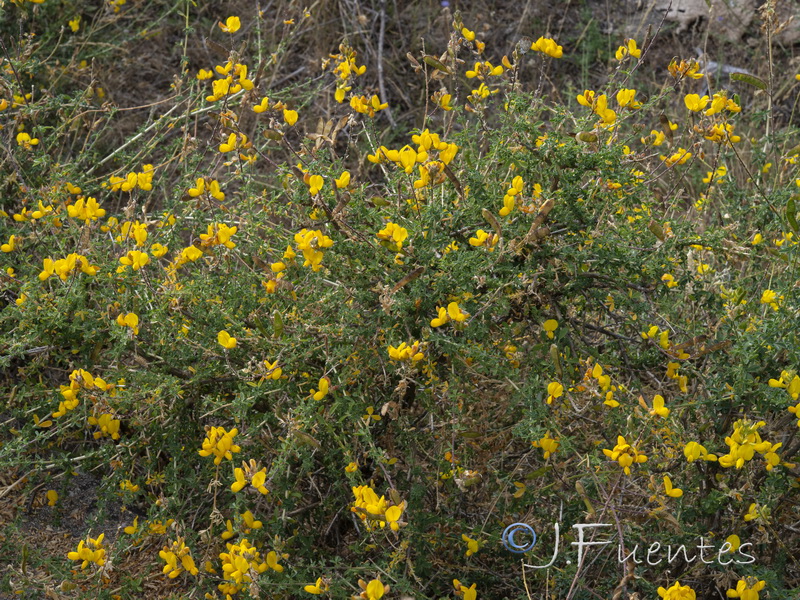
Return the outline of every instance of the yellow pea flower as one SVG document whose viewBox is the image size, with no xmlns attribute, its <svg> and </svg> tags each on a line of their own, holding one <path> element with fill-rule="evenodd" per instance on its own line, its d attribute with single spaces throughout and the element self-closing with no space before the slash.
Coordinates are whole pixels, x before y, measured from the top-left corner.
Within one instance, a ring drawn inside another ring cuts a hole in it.
<svg viewBox="0 0 800 600">
<path fill-rule="evenodd" d="M 48 490 L 46 495 L 48 500 L 48 506 L 54 506 L 57 502 L 59 497 L 58 493 L 54 490 Z"/>
<path fill-rule="evenodd" d="M 696 592 L 689 586 L 682 586 L 678 580 L 671 587 L 667 589 L 660 587 L 657 590 L 659 597 L 663 600 L 696 600 Z"/>
<path fill-rule="evenodd" d="M 728 589 L 725 595 L 729 598 L 738 598 L 741 600 L 759 600 L 759 592 L 765 587 L 766 583 L 764 580 L 759 580 L 755 577 L 749 576 L 738 581 L 735 589 Z"/>
<path fill-rule="evenodd" d="M 27 150 L 32 150 L 32 146 L 38 145 L 40 139 L 36 138 L 32 138 L 27 132 L 21 132 L 16 135 L 16 140 L 19 146 L 23 147 Z"/>
<path fill-rule="evenodd" d="M 548 396 L 546 400 L 547 404 L 552 404 L 553 400 L 559 398 L 563 395 L 564 389 L 563 385 L 558 382 L 552 382 L 548 384 L 547 390 Z"/>
<path fill-rule="evenodd" d="M 150 260 L 148 254 L 144 252 L 136 250 L 132 250 L 118 260 L 122 266 L 118 268 L 118 272 L 124 271 L 126 266 L 130 266 L 135 271 L 140 269 L 144 266 L 148 264 Z"/>
<path fill-rule="evenodd" d="M 218 24 L 220 28 L 223 32 L 231 34 L 234 33 L 240 29 L 241 23 L 239 17 L 235 16 L 231 16 L 226 19 L 225 23 L 219 22 Z"/>
<path fill-rule="evenodd" d="M 292 127 L 296 123 L 298 119 L 298 115 L 297 111 L 292 110 L 284 109 L 283 114 L 285 122 Z"/>
<path fill-rule="evenodd" d="M 629 107 L 633 109 L 641 108 L 641 104 L 635 100 L 636 89 L 622 89 L 618 91 L 616 97 L 617 103 L 622 107 Z"/>
<path fill-rule="evenodd" d="M 447 309 L 443 307 L 437 307 L 438 316 L 430 321 L 430 325 L 434 328 L 439 327 L 445 324 L 449 321 L 449 317 L 447 313 Z"/>
<path fill-rule="evenodd" d="M 684 102 L 686 106 L 689 110 L 693 112 L 697 112 L 701 111 L 706 108 L 709 102 L 710 98 L 706 95 L 701 97 L 697 94 L 687 94 L 684 98 Z"/>
<path fill-rule="evenodd" d="M 318 578 L 314 584 L 307 585 L 304 587 L 304 591 L 316 595 L 320 595 L 327 591 L 329 587 L 328 583 L 322 578 Z"/>
<path fill-rule="evenodd" d="M 8 242 L 4 244 L 0 245 L 0 251 L 5 253 L 9 253 L 15 250 L 16 246 L 16 239 L 17 239 L 15 235 L 10 235 Z"/>
<path fill-rule="evenodd" d="M 653 402 L 653 407 L 650 411 L 651 415 L 660 417 L 665 418 L 669 415 L 670 411 L 664 404 L 664 398 L 660 395 L 655 395 Z"/>
<path fill-rule="evenodd" d="M 379 600 L 384 596 L 385 592 L 385 587 L 381 581 L 377 579 L 372 579 L 366 586 L 365 592 L 366 596 L 366 600 Z"/>
<path fill-rule="evenodd" d="M 478 541 L 467 536 L 466 534 L 462 534 L 461 538 L 467 545 L 467 550 L 465 556 L 469 557 L 470 556 L 478 552 L 479 548 L 479 543 Z"/>
<path fill-rule="evenodd" d="M 450 302 L 447 307 L 447 312 L 450 319 L 457 322 L 463 322 L 469 317 L 469 313 L 466 313 L 462 311 L 456 302 Z"/>
<path fill-rule="evenodd" d="M 351 175 L 349 171 L 344 171 L 339 178 L 333 180 L 337 189 L 345 189 L 349 184 L 351 179 Z"/>
<path fill-rule="evenodd" d="M 311 389 L 311 394 L 314 400 L 319 401 L 326 397 L 329 392 L 329 385 L 330 381 L 328 377 L 324 377 L 319 380 L 318 385 L 319 389 L 317 390 Z"/>
<path fill-rule="evenodd" d="M 548 319 L 543 323 L 543 328 L 546 334 L 549 339 L 554 339 L 554 333 L 556 329 L 557 329 L 559 325 L 557 320 L 553 319 Z"/>
<path fill-rule="evenodd" d="M 683 491 L 681 489 L 673 487 L 670 477 L 665 475 L 663 479 L 664 484 L 667 496 L 675 498 L 679 498 L 683 495 Z"/>
<path fill-rule="evenodd" d="M 264 97 L 259 104 L 253 106 L 253 111 L 259 114 L 264 112 L 269 109 L 269 97 Z"/>
<path fill-rule="evenodd" d="M 317 195 L 325 183 L 321 175 L 311 175 L 308 179 L 309 192 L 311 196 Z"/>
<path fill-rule="evenodd" d="M 218 343 L 226 349 L 232 349 L 236 347 L 237 343 L 237 338 L 230 336 L 228 332 L 224 330 L 218 331 Z"/>
<path fill-rule="evenodd" d="M 628 55 L 638 58 L 641 56 L 641 50 L 637 46 L 637 42 L 633 39 L 627 39 L 625 45 L 619 46 L 615 54 L 615 58 L 619 61 L 623 60 Z"/>
<path fill-rule="evenodd" d="M 563 55 L 563 48 L 559 45 L 553 39 L 541 37 L 536 42 L 532 43 L 531 50 L 532 50 L 544 53 L 554 58 L 561 58 Z"/>
</svg>

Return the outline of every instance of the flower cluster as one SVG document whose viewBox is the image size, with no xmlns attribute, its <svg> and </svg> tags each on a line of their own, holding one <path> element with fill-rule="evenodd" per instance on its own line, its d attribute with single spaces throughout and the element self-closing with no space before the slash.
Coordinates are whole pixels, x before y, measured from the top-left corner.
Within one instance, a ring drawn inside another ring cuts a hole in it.
<svg viewBox="0 0 800 600">
<path fill-rule="evenodd" d="M 214 71 L 219 77 L 212 82 L 212 93 L 205 98 L 209 102 L 216 102 L 242 90 L 251 90 L 255 87 L 253 81 L 247 78 L 248 72 L 248 65 L 227 61 L 225 65 L 219 65 L 215 66 Z"/>
<path fill-rule="evenodd" d="M 430 326 L 434 328 L 441 327 L 452 320 L 456 323 L 463 323 L 469 317 L 469 313 L 462 311 L 457 302 L 453 301 L 448 304 L 446 308 L 444 307 L 437 306 L 437 317 L 431 320 Z"/>
<path fill-rule="evenodd" d="M 141 172 L 129 172 L 125 177 L 111 176 L 109 182 L 111 191 L 119 191 L 128 192 L 133 190 L 138 187 L 144 191 L 150 191 L 152 188 L 152 184 L 154 173 L 154 166 L 151 164 L 144 164 Z"/>
<path fill-rule="evenodd" d="M 159 555 L 166 563 L 161 571 L 171 579 L 178 577 L 184 571 L 196 576 L 199 572 L 191 555 L 191 551 L 185 544 L 183 539 L 179 537 L 176 542 L 175 540 L 170 546 L 164 546 Z"/>
<path fill-rule="evenodd" d="M 233 438 L 238 434 L 238 429 L 234 428 L 227 432 L 224 427 L 206 426 L 206 437 L 202 444 L 202 449 L 198 451 L 200 456 L 214 456 L 214 464 L 219 465 L 223 459 L 232 460 L 232 453 L 239 453 L 241 448 L 233 442 Z"/>
<path fill-rule="evenodd" d="M 758 453 L 762 455 L 766 462 L 766 470 L 771 470 L 780 463 L 780 458 L 776 452 L 783 444 L 779 443 L 775 444 L 762 440 L 757 430 L 765 425 L 764 420 L 754 423 L 745 419 L 739 419 L 734 424 L 734 432 L 724 440 L 729 447 L 729 453 L 719 457 L 718 461 L 720 465 L 726 468 L 734 467 L 740 469 Z"/>
<path fill-rule="evenodd" d="M 72 253 L 63 259 L 53 260 L 47 257 L 43 261 L 43 269 L 38 278 L 43 281 L 56 274 L 62 281 L 66 281 L 69 276 L 79 270 L 87 275 L 94 276 L 98 272 L 99 267 L 95 265 L 91 265 L 88 259 L 83 255 L 76 253 Z"/>
<path fill-rule="evenodd" d="M 106 383 L 104 379 L 92 376 L 89 372 L 82 369 L 73 370 L 69 377 L 70 382 L 68 386 L 60 385 L 60 392 L 64 399 L 60 402 L 58 410 L 51 415 L 56 418 L 62 416 L 67 412 L 76 408 L 79 402 L 78 393 L 81 389 L 106 391 L 111 389 L 114 385 Z"/>
<path fill-rule="evenodd" d="M 242 490 L 249 482 L 253 488 L 263 495 L 270 493 L 265 485 L 267 473 L 265 467 L 260 469 L 260 465 L 252 458 L 249 463 L 242 461 L 242 468 L 234 468 L 235 481 L 231 486 L 231 490 L 236 493 Z"/>
<path fill-rule="evenodd" d="M 409 344 L 403 341 L 399 346 L 395 347 L 390 345 L 387 350 L 391 360 L 396 361 L 404 361 L 417 362 L 423 359 L 424 355 L 419 341 L 413 341 Z"/>
<path fill-rule="evenodd" d="M 378 526 L 383 529 L 388 522 L 391 529 L 396 532 L 405 524 L 401 519 L 406 506 L 405 501 L 400 501 L 395 491 L 391 495 L 393 499 L 390 503 L 384 496 L 378 497 L 374 490 L 369 486 L 363 485 L 351 488 L 356 499 L 351 509 L 365 524 L 368 530 Z"/>
<path fill-rule="evenodd" d="M 101 567 L 105 564 L 106 551 L 103 546 L 104 534 L 101 534 L 96 538 L 87 537 L 86 540 L 80 540 L 76 551 L 69 552 L 67 556 L 69 560 L 78 561 L 82 561 L 80 568 L 83 570 L 91 563 Z"/>
<path fill-rule="evenodd" d="M 90 416 L 87 421 L 89 425 L 97 426 L 99 430 L 93 433 L 94 440 L 109 436 L 114 440 L 118 440 L 120 437 L 119 433 L 120 425 L 120 421 L 111 414 L 102 414 L 98 417 Z"/>
<path fill-rule="evenodd" d="M 630 466 L 633 464 L 639 464 L 647 461 L 647 456 L 636 450 L 632 445 L 628 444 L 623 436 L 618 436 L 617 443 L 613 449 L 603 449 L 604 454 L 614 461 L 617 461 L 623 469 L 626 475 L 631 475 Z"/>
<path fill-rule="evenodd" d="M 294 239 L 296 246 L 296 250 L 302 253 L 304 260 L 303 266 L 310 266 L 314 272 L 319 271 L 322 267 L 321 262 L 324 256 L 322 250 L 332 247 L 334 243 L 332 239 L 324 234 L 319 230 L 313 230 L 303 229 L 294 235 Z M 283 254 L 285 259 L 290 259 L 297 255 L 288 248 L 287 253 Z"/>
<path fill-rule="evenodd" d="M 266 557 L 262 557 L 261 553 L 245 537 L 235 544 L 226 543 L 227 552 L 220 553 L 219 557 L 222 562 L 223 577 L 224 581 L 218 585 L 218 589 L 225 594 L 231 595 L 245 589 L 257 579 L 259 575 L 270 569 L 281 573 L 285 568 L 279 564 L 279 557 L 275 551 L 268 552 Z"/>
<path fill-rule="evenodd" d="M 74 204 L 67 205 L 68 217 L 75 218 L 81 220 L 85 223 L 96 220 L 105 216 L 106 211 L 100 207 L 96 199 L 92 197 L 87 197 L 79 196 Z"/>
</svg>

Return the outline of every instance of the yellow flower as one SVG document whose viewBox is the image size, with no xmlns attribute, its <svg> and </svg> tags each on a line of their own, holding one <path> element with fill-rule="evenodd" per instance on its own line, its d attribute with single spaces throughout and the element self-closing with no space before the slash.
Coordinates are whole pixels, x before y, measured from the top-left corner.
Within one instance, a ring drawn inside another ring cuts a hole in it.
<svg viewBox="0 0 800 600">
<path fill-rule="evenodd" d="M 697 442 L 691 441 L 686 444 L 684 450 L 684 454 L 688 462 L 692 462 L 700 458 L 707 461 L 716 461 L 717 459 L 716 455 L 708 453 L 705 447 Z"/>
<path fill-rule="evenodd" d="M 259 104 L 253 106 L 253 111 L 259 114 L 264 112 L 269 109 L 269 97 L 263 97 Z"/>
<path fill-rule="evenodd" d="M 665 418 L 669 415 L 670 411 L 664 404 L 664 398 L 660 395 L 655 395 L 653 402 L 653 407 L 650 411 L 651 415 L 660 417 Z"/>
<path fill-rule="evenodd" d="M 48 490 L 46 494 L 46 495 L 48 502 L 48 506 L 54 506 L 57 502 L 59 497 L 58 493 L 54 490 Z"/>
<path fill-rule="evenodd" d="M 116 320 L 117 324 L 123 327 L 129 327 L 132 331 L 134 335 L 138 335 L 139 330 L 138 326 L 139 322 L 139 317 L 134 313 L 130 313 L 124 314 L 120 313 Z"/>
<path fill-rule="evenodd" d="M 311 196 L 317 195 L 325 183 L 321 175 L 313 175 L 308 177 L 309 192 Z"/>
<path fill-rule="evenodd" d="M 438 316 L 430 321 L 430 325 L 434 328 L 439 327 L 445 324 L 449 321 L 449 317 L 447 313 L 447 309 L 443 307 L 437 307 Z"/>
<path fill-rule="evenodd" d="M 485 246 L 489 252 L 493 252 L 495 247 L 499 240 L 497 234 L 491 234 L 479 228 L 474 237 L 469 238 L 468 243 L 473 246 L 478 247 Z"/>
<path fill-rule="evenodd" d="M 103 543 L 104 534 L 100 534 L 96 539 L 89 537 L 80 541 L 76 551 L 69 552 L 67 556 L 69 560 L 78 561 L 82 561 L 81 569 L 85 569 L 91 562 L 99 566 L 105 565 L 105 550 L 103 547 Z"/>
<path fill-rule="evenodd" d="M 641 50 L 637 46 L 637 42 L 633 39 L 627 39 L 625 45 L 619 46 L 615 54 L 615 58 L 619 61 L 623 60 L 628 55 L 638 58 L 641 56 Z"/>
<path fill-rule="evenodd" d="M 604 454 L 613 460 L 618 462 L 623 469 L 626 475 L 631 475 L 630 466 L 633 464 L 642 463 L 647 461 L 647 456 L 637 451 L 634 447 L 627 443 L 623 436 L 618 436 L 617 445 L 612 449 L 603 449 Z"/>
<path fill-rule="evenodd" d="M 554 58 L 561 58 L 563 55 L 563 48 L 556 43 L 554 39 L 541 37 L 531 45 L 531 50 L 542 52 Z"/>
<path fill-rule="evenodd" d="M 462 35 L 466 40 L 471 42 L 475 40 L 475 33 L 465 27 L 464 26 L 461 30 Z"/>
<path fill-rule="evenodd" d="M 158 555 L 167 563 L 161 571 L 171 579 L 178 577 L 184 571 L 196 576 L 199 572 L 190 553 L 190 549 L 186 547 L 183 539 L 179 537 L 171 546 L 164 546 Z"/>
<path fill-rule="evenodd" d="M 706 108 L 709 102 L 709 97 L 705 95 L 701 97 L 697 94 L 687 94 L 684 99 L 684 102 L 686 106 L 690 111 L 697 112 L 701 111 Z"/>
<path fill-rule="evenodd" d="M 8 242 L 5 244 L 0 245 L 0 250 L 5 253 L 9 253 L 15 250 L 16 246 L 16 239 L 17 239 L 15 235 L 10 235 Z"/>
<path fill-rule="evenodd" d="M 637 109 L 641 107 L 641 104 L 635 100 L 636 89 L 622 89 L 618 91 L 616 97 L 617 103 L 622 107 L 629 107 L 633 109 Z"/>
<path fill-rule="evenodd" d="M 149 263 L 150 259 L 147 253 L 136 250 L 132 250 L 118 260 L 122 266 L 118 268 L 118 272 L 124 271 L 126 266 L 130 266 L 135 271 L 140 269 Z"/>
<path fill-rule="evenodd" d="M 358 466 L 357 462 L 350 462 L 345 468 L 344 470 L 348 473 L 352 473 L 358 470 Z"/>
<path fill-rule="evenodd" d="M 273 363 L 269 363 L 269 361 L 265 360 L 264 363 L 267 373 L 266 378 L 273 380 L 279 380 L 282 375 L 282 368 L 278 366 L 278 362 L 276 359 Z"/>
<path fill-rule="evenodd" d="M 27 150 L 31 150 L 33 146 L 39 143 L 39 138 L 32 138 L 27 132 L 21 132 L 16 135 L 16 140 L 19 146 L 23 147 Z"/>
<path fill-rule="evenodd" d="M 219 22 L 218 24 L 220 28 L 223 32 L 231 34 L 234 33 L 240 29 L 241 23 L 239 17 L 235 16 L 231 16 L 226 19 L 225 23 Z"/>
<path fill-rule="evenodd" d="M 739 580 L 735 589 L 730 589 L 726 591 L 726 596 L 729 598 L 739 598 L 742 600 L 759 600 L 759 592 L 765 587 L 766 582 L 753 577 L 748 576 L 747 578 Z"/>
<path fill-rule="evenodd" d="M 740 537 L 734 534 L 726 538 L 726 542 L 730 545 L 730 552 L 734 552 L 738 550 L 741 544 Z"/>
<path fill-rule="evenodd" d="M 772 290 L 767 289 L 763 291 L 760 301 L 761 304 L 765 304 L 769 305 L 772 309 L 777 311 L 784 298 L 784 295 L 779 296 Z"/>
<path fill-rule="evenodd" d="M 384 595 L 385 591 L 385 587 L 380 580 L 376 579 L 372 579 L 367 585 L 365 590 L 366 596 L 366 600 L 380 600 Z"/>
<path fill-rule="evenodd" d="M 548 396 L 546 400 L 547 404 L 552 404 L 553 400 L 558 398 L 563 395 L 564 388 L 562 384 L 558 382 L 552 382 L 548 384 L 547 390 Z"/>
<path fill-rule="evenodd" d="M 685 163 L 692 157 L 692 153 L 685 149 L 679 147 L 670 157 L 660 156 L 661 160 L 664 161 L 667 166 L 670 167 L 676 164 L 680 164 L 681 165 Z"/>
<path fill-rule="evenodd" d="M 594 112 L 600 117 L 603 125 L 612 125 L 616 120 L 616 112 L 607 107 L 607 98 L 605 94 L 602 94 L 596 97 L 593 107 Z"/>
<path fill-rule="evenodd" d="M 78 32 L 80 27 L 81 18 L 80 14 L 74 18 L 68 21 L 68 24 L 73 33 Z"/>
<path fill-rule="evenodd" d="M 683 491 L 681 489 L 673 487 L 671 480 L 668 476 L 665 475 L 663 480 L 667 496 L 675 498 L 679 498 L 683 495 Z"/>
<path fill-rule="evenodd" d="M 351 175 L 349 171 L 344 171 L 339 178 L 333 180 L 337 189 L 345 189 L 349 184 L 351 179 Z"/>
<path fill-rule="evenodd" d="M 578 103 L 582 105 L 590 108 L 594 105 L 595 97 L 595 92 L 591 90 L 585 90 L 583 94 L 578 95 L 577 98 Z"/>
<path fill-rule="evenodd" d="M 398 361 L 406 361 L 417 362 L 423 359 L 424 355 L 422 351 L 420 342 L 416 341 L 412 341 L 410 345 L 403 341 L 398 347 L 388 346 L 387 351 L 391 360 Z"/>
<path fill-rule="evenodd" d="M 469 317 L 469 313 L 466 313 L 461 310 L 456 302 L 450 302 L 447 307 L 447 312 L 450 319 L 460 323 L 465 321 Z"/>
<path fill-rule="evenodd" d="M 314 584 L 306 585 L 303 590 L 312 594 L 319 595 L 325 592 L 329 589 L 328 583 L 322 578 L 318 578 Z"/>
<path fill-rule="evenodd" d="M 296 123 L 298 119 L 298 115 L 297 111 L 292 110 L 284 109 L 283 114 L 285 122 L 292 127 Z"/>
<path fill-rule="evenodd" d="M 376 234 L 378 241 L 385 247 L 395 252 L 399 252 L 402 249 L 403 243 L 408 237 L 408 231 L 403 227 L 390 221 L 385 227 Z"/>
<path fill-rule="evenodd" d="M 237 339 L 229 335 L 229 334 L 226 330 L 222 330 L 218 332 L 218 343 L 226 349 L 232 349 L 236 347 L 237 343 Z"/>
<path fill-rule="evenodd" d="M 469 588 L 464 585 L 458 580 L 454 578 L 453 583 L 453 587 L 454 585 L 456 595 L 461 597 L 464 600 L 476 600 L 477 596 L 476 583 L 473 583 Z"/>
<path fill-rule="evenodd" d="M 232 460 L 232 453 L 239 453 L 241 449 L 238 445 L 233 443 L 233 439 L 238 433 L 238 429 L 234 428 L 227 432 L 223 427 L 212 427 L 210 426 L 206 428 L 206 437 L 203 442 L 201 450 L 198 451 L 201 456 L 208 456 L 215 455 L 214 464 L 219 465 L 223 459 Z"/>
<path fill-rule="evenodd" d="M 263 495 L 269 494 L 269 490 L 265 487 L 266 477 L 266 468 L 264 467 L 259 469 L 259 465 L 255 460 L 251 459 L 249 463 L 242 461 L 242 468 L 235 468 L 234 471 L 235 482 L 231 485 L 231 490 L 235 493 L 241 491 L 249 481 L 253 488 Z"/>
<path fill-rule="evenodd" d="M 554 339 L 554 333 L 556 329 L 557 329 L 559 325 L 557 320 L 553 319 L 548 319 L 543 323 L 543 328 L 546 334 L 549 339 Z"/>
<path fill-rule="evenodd" d="M 657 591 L 659 596 L 664 600 L 696 600 L 696 592 L 689 586 L 681 586 L 677 580 L 670 588 L 666 589 L 660 586 Z"/>
<path fill-rule="evenodd" d="M 478 552 L 479 548 L 479 542 L 469 537 L 465 534 L 462 534 L 461 538 L 467 545 L 467 550 L 465 555 L 468 557 Z"/>
<path fill-rule="evenodd" d="M 329 385 L 330 381 L 328 377 L 323 377 L 319 379 L 318 385 L 319 389 L 317 390 L 312 388 L 310 392 L 314 400 L 319 401 L 326 397 L 329 392 Z"/>
<path fill-rule="evenodd" d="M 561 443 L 557 440 L 550 437 L 550 432 L 548 431 L 545 436 L 532 442 L 532 446 L 541 448 L 543 451 L 543 458 L 546 460 L 557 451 Z"/>
</svg>

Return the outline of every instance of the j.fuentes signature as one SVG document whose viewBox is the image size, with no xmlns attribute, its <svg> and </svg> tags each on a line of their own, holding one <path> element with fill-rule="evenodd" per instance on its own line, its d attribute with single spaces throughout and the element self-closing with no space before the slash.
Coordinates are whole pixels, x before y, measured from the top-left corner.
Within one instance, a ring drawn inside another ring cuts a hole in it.
<svg viewBox="0 0 800 600">
<path fill-rule="evenodd" d="M 726 541 L 717 549 L 700 536 L 700 543 L 693 547 L 665 545 L 658 541 L 640 547 L 638 543 L 631 548 L 624 548 L 622 544 L 618 544 L 617 549 L 618 562 L 623 563 L 632 560 L 638 564 L 644 563 L 655 566 L 665 561 L 669 564 L 681 555 L 685 562 L 690 563 L 698 559 L 705 564 L 717 563 L 723 566 L 733 564 L 741 565 L 754 563 L 756 559 L 745 551 L 753 544 L 744 542 L 735 549 Z M 522 554 L 532 549 L 537 541 L 536 531 L 527 523 L 514 523 L 504 530 L 502 538 L 503 545 L 511 552 Z M 605 546 L 612 544 L 611 540 L 596 541 L 586 538 L 586 531 L 613 526 L 605 523 L 579 523 L 571 526 L 576 532 L 577 541 L 571 542 L 571 546 L 577 546 L 577 564 L 582 564 L 586 548 L 593 546 Z M 557 560 L 559 553 L 560 531 L 559 522 L 553 523 L 555 542 L 551 560 L 546 564 L 538 565 L 524 564 L 525 567 L 538 569 L 551 567 Z M 566 564 L 571 564 L 572 560 L 566 560 Z"/>
</svg>

